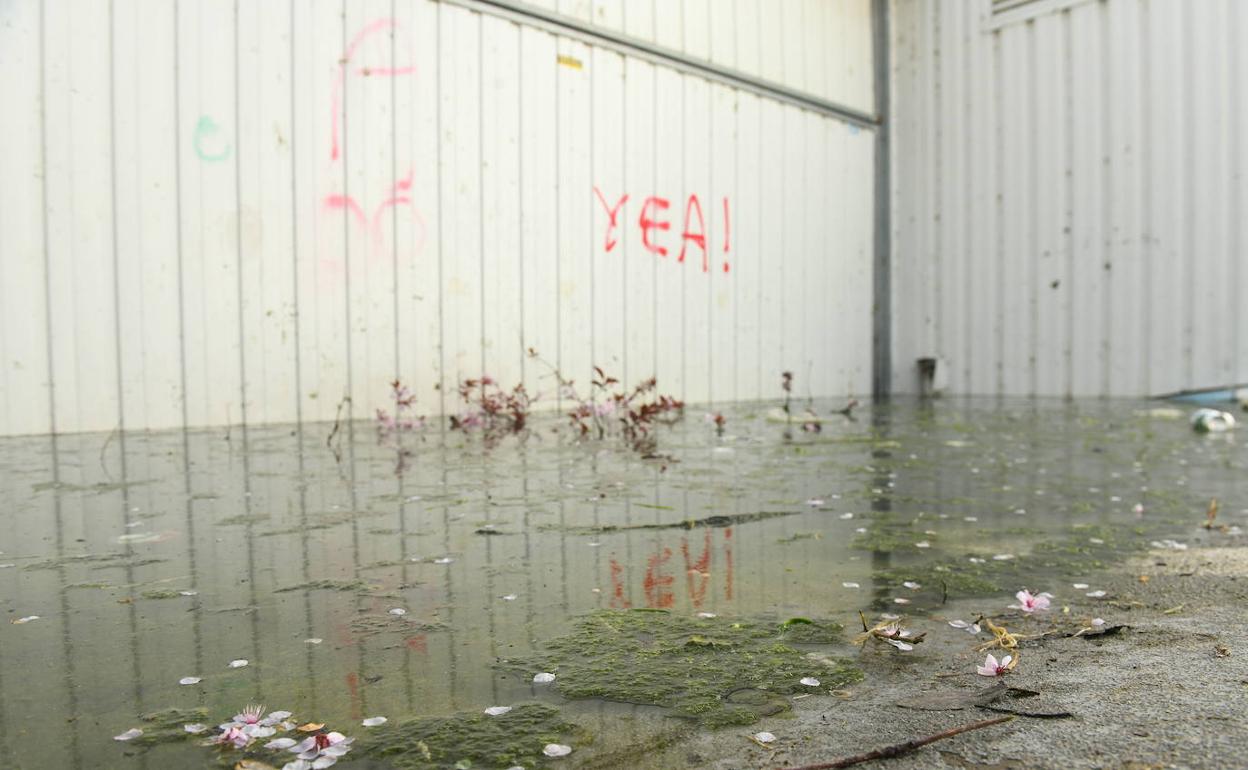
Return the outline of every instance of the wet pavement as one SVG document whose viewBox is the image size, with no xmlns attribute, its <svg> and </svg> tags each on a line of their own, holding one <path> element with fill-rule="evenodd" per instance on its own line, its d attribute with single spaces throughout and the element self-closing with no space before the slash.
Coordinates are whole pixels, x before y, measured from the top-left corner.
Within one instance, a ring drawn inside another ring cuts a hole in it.
<svg viewBox="0 0 1248 770">
<path fill-rule="evenodd" d="M 1156 542 L 1175 549 L 1213 537 L 1198 525 L 1210 497 L 1223 500 L 1219 526 L 1248 526 L 1241 486 L 1246 457 L 1234 434 L 1197 436 L 1184 420 L 1152 415 L 1155 402 L 947 400 L 862 407 L 853 421 L 834 415 L 817 434 L 767 420 L 768 404 L 728 408 L 723 436 L 693 407 L 678 424 L 659 428 L 658 459 L 645 459 L 616 438 L 584 442 L 551 415 L 524 434 L 491 437 L 432 428 L 383 439 L 369 423 L 353 423 L 327 444 L 330 425 L 1 439 L 0 447 L 0 608 L 11 622 L 0 624 L 0 765 L 6 768 L 215 767 L 239 758 L 184 739 L 149 746 L 112 740 L 153 711 L 203 708 L 213 728 L 251 702 L 365 738 L 364 718 L 383 715 L 393 722 L 534 701 L 555 705 L 576 730 L 562 734 L 571 756 L 521 761 L 574 767 L 613 747 L 654 741 L 675 722 L 654 706 L 561 698 L 559 684 L 538 686 L 509 663 L 547 654 L 544 647 L 594 610 L 663 609 L 683 618 L 711 615 L 769 623 L 799 617 L 836 619 L 851 630 L 858 611 L 926 616 L 953 598 L 1086 583 L 1094 590 L 1098 571 Z M 343 759 L 343 766 L 388 767 L 392 761 L 362 748 Z M 842 643 L 813 648 L 851 656 L 856 648 Z"/>
</svg>

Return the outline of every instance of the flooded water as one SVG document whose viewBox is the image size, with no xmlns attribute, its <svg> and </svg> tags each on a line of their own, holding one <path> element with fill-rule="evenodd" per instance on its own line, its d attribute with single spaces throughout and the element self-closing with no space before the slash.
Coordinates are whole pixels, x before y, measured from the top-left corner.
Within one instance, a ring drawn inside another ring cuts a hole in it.
<svg viewBox="0 0 1248 770">
<path fill-rule="evenodd" d="M 1210 497 L 1223 498 L 1222 523 L 1245 525 L 1236 489 L 1245 469 L 1244 447 L 1231 436 L 1197 436 L 1184 420 L 1149 416 L 1156 403 L 947 400 L 863 408 L 852 421 L 836 416 L 816 434 L 766 420 L 768 405 L 729 409 L 723 437 L 696 412 L 658 434 L 661 459 L 644 459 L 615 440 L 579 442 L 551 416 L 526 435 L 486 442 L 478 435 L 432 429 L 403 436 L 401 449 L 358 422 L 327 447 L 329 425 L 0 439 L 0 608 L 11 622 L 0 624 L 0 768 L 216 767 L 238 758 L 184 739 L 151 746 L 112 740 L 153 711 L 202 708 L 213 730 L 249 703 L 263 703 L 353 735 L 365 735 L 362 718 L 439 716 L 522 702 L 548 702 L 582 731 L 563 735 L 575 750 L 560 766 L 571 766 L 615 743 L 639 742 L 670 719 L 658 708 L 561 699 L 559 685 L 538 685 L 508 666 L 573 628 L 573 619 L 600 609 L 659 608 L 686 619 L 699 613 L 777 623 L 791 617 L 833 618 L 848 626 L 859 610 L 924 615 L 949 595 L 1090 582 L 1104 565 L 1155 540 L 1194 545 L 1209 534 L 1199 526 Z M 388 767 L 389 759 L 360 750 L 346 756 L 343 766 Z"/>
</svg>

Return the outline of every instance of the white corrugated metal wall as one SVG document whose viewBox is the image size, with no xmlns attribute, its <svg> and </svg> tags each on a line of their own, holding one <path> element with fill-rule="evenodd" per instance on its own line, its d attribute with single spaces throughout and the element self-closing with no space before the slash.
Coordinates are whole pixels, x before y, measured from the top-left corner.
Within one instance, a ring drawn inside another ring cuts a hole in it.
<svg viewBox="0 0 1248 770">
<path fill-rule="evenodd" d="M 892 60 L 893 386 L 907 393 L 917 388 L 916 357 L 935 356 L 948 363 L 949 390 L 954 393 L 1087 396 L 1148 394 L 1248 380 L 1248 314 L 1238 306 L 1248 291 L 1248 270 L 1243 269 L 1245 144 L 1248 138 L 1242 105 L 1248 100 L 1248 59 L 1241 50 L 1248 33 L 1248 6 L 1237 0 L 1031 0 L 993 19 L 989 1 L 892 0 Z"/>
<path fill-rule="evenodd" d="M 463 0 L 355 0 L 344 2 L 15 0 L 0 9 L 0 434 L 332 419 L 344 395 L 357 417 L 383 405 L 395 376 L 412 385 L 425 414 L 451 407 L 457 380 L 483 373 L 551 394 L 554 385 L 524 354 L 530 346 L 582 381 L 596 362 L 632 382 L 656 374 L 662 389 L 698 403 L 774 397 L 780 370 L 793 368 L 817 396 L 870 390 L 873 132 L 815 109 L 615 50 Z M 868 114 L 873 110 L 870 0 L 546 0 L 544 9 Z M 642 229 L 643 214 L 669 229 Z M 609 211 L 627 194 L 613 229 Z"/>
</svg>

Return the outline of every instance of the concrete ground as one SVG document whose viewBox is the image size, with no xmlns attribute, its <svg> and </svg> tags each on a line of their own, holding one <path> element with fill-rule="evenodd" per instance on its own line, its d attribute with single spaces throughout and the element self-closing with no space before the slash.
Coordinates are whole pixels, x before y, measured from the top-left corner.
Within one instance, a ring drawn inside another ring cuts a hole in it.
<svg viewBox="0 0 1248 770">
<path fill-rule="evenodd" d="M 1248 547 L 1152 552 L 1127 563 L 1092 588 L 1108 591 L 1103 599 L 1086 598 L 1085 591 L 1062 585 L 1048 621 L 1009 619 L 1010 631 L 1025 633 L 1056 627 L 1069 631 L 1094 616 L 1129 628 L 1097 638 L 1049 636 L 1023 643 L 1018 670 L 1004 678 L 1007 684 L 1040 692 L 1039 696 L 1000 701 L 995 705 L 1041 712 L 1070 711 L 1072 718 L 1027 717 L 943 740 L 893 759 L 877 760 L 858 766 L 894 770 L 925 768 L 992 770 L 999 768 L 1248 768 Z M 924 694 L 974 691 L 994 682 L 972 673 L 985 654 L 974 652 L 970 634 L 947 627 L 946 619 L 974 619 L 980 612 L 1005 613 L 1006 600 L 981 599 L 951 602 L 939 616 L 914 620 L 914 629 L 928 632 L 927 640 L 910 653 L 898 653 L 883 644 L 868 643 L 858 656 L 867 678 L 840 697 L 799 698 L 791 716 L 769 718 L 752 727 L 668 736 L 667 745 L 628 759 L 629 767 L 678 768 L 790 768 L 831 761 L 1000 715 L 977 707 L 954 711 L 924 711 L 897 707 L 897 701 Z M 778 738 L 766 748 L 748 738 L 763 729 Z"/>
</svg>

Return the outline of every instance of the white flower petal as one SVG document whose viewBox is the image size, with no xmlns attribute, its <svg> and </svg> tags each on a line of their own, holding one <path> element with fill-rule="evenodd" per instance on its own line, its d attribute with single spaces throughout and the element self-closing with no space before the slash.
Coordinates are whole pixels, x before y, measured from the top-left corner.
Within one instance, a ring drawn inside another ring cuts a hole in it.
<svg viewBox="0 0 1248 770">
<path fill-rule="evenodd" d="M 35 620 L 39 620 L 41 616 L 33 615 L 31 616 L 27 616 L 12 620 L 11 623 L 14 624 L 25 624 Z"/>
<path fill-rule="evenodd" d="M 777 740 L 776 736 L 769 732 L 764 731 L 756 733 L 752 736 L 754 740 L 764 744 L 773 742 Z"/>
<path fill-rule="evenodd" d="M 1007 554 L 999 554 L 992 556 L 993 560 L 1002 561 L 1011 560 L 1015 558 L 1015 555 L 1006 553 Z"/>
<path fill-rule="evenodd" d="M 492 706 L 485 709 L 483 713 L 492 716 L 499 716 L 507 713 L 513 709 L 509 706 Z"/>
<path fill-rule="evenodd" d="M 895 597 L 893 601 L 897 604 L 901 604 L 902 605 L 911 603 L 911 600 L 907 598 Z"/>
<path fill-rule="evenodd" d="M 509 594 L 501 597 L 504 601 L 513 601 L 518 598 L 516 594 Z"/>
<path fill-rule="evenodd" d="M 288 738 L 278 738 L 264 745 L 266 749 L 288 749 L 297 743 L 294 739 Z"/>
<path fill-rule="evenodd" d="M 887 642 L 901 651 L 910 651 L 914 649 L 913 645 L 899 640 L 892 639 L 888 639 Z"/>
<path fill-rule="evenodd" d="M 183 727 L 184 731 L 189 734 L 199 734 L 209 730 L 208 726 L 200 723 L 192 723 L 190 724 L 184 724 Z"/>
<path fill-rule="evenodd" d="M 854 518 L 854 513 L 850 512 L 846 512 L 838 517 L 843 520 L 849 520 Z"/>
<path fill-rule="evenodd" d="M 395 616 L 402 616 L 407 614 L 407 610 L 403 608 L 393 608 L 389 610 L 389 614 Z"/>
<path fill-rule="evenodd" d="M 842 587 L 849 588 L 853 589 L 860 588 L 860 584 L 856 582 L 842 582 Z"/>
<path fill-rule="evenodd" d="M 817 678 L 811 677 L 805 677 L 798 681 L 800 684 L 811 687 L 816 687 L 820 686 L 821 682 Z"/>
<path fill-rule="evenodd" d="M 433 563 L 441 565 L 450 564 L 455 560 L 451 557 L 440 557 L 442 558 L 435 559 Z"/>
<path fill-rule="evenodd" d="M 180 590 L 179 595 L 188 597 L 197 596 L 199 592 L 192 590 L 186 590 L 181 592 Z"/>
<path fill-rule="evenodd" d="M 312 761 L 311 768 L 314 770 L 322 770 L 331 766 L 337 762 L 338 757 L 333 755 L 325 754 Z"/>
<path fill-rule="evenodd" d="M 546 684 L 555 681 L 556 675 L 552 673 L 542 672 L 535 675 L 532 681 L 536 684 Z"/>
<path fill-rule="evenodd" d="M 366 727 L 370 727 L 382 725 L 388 721 L 386 717 L 382 716 L 375 716 L 363 720 L 361 724 Z"/>
<path fill-rule="evenodd" d="M 696 617 L 704 619 L 709 619 L 717 617 L 715 613 L 705 612 L 698 612 Z"/>
<path fill-rule="evenodd" d="M 181 678 L 179 681 L 179 685 L 193 685 L 201 682 L 203 680 L 199 677 L 193 677 L 190 676 Z"/>
<path fill-rule="evenodd" d="M 921 541 L 914 544 L 916 548 L 924 549 L 932 547 L 931 546 L 930 542 L 926 541 Z"/>
<path fill-rule="evenodd" d="M 570 746 L 559 744 L 552 744 L 546 744 L 543 750 L 543 754 L 548 757 L 561 757 L 570 754 L 572 750 Z"/>
<path fill-rule="evenodd" d="M 309 644 L 318 645 L 322 643 L 324 639 L 318 638 L 309 638 L 304 640 L 304 643 Z"/>
<path fill-rule="evenodd" d="M 919 583 L 912 581 L 903 581 L 903 586 L 912 590 L 917 590 L 921 588 L 921 586 Z"/>
<path fill-rule="evenodd" d="M 291 711 L 274 711 L 269 713 L 265 721 L 270 724 L 274 724 L 282 721 L 293 715 Z"/>
<path fill-rule="evenodd" d="M 311 770 L 311 764 L 301 759 L 296 760 L 288 763 L 283 766 L 282 770 Z"/>
<path fill-rule="evenodd" d="M 1084 594 L 1088 597 L 1095 598 L 1100 598 L 1106 596 L 1107 592 L 1103 590 L 1096 590 Z"/>
<path fill-rule="evenodd" d="M 1079 590 L 1083 590 L 1089 588 L 1089 584 L 1083 583 L 1073 583 L 1072 587 Z"/>
<path fill-rule="evenodd" d="M 245 667 L 249 665 L 249 661 L 245 659 L 236 659 L 231 661 L 228 665 L 228 667 L 233 668 L 240 668 Z"/>
<path fill-rule="evenodd" d="M 115 741 L 130 741 L 143 735 L 143 730 L 136 728 L 132 728 L 119 735 L 113 737 Z"/>
</svg>

